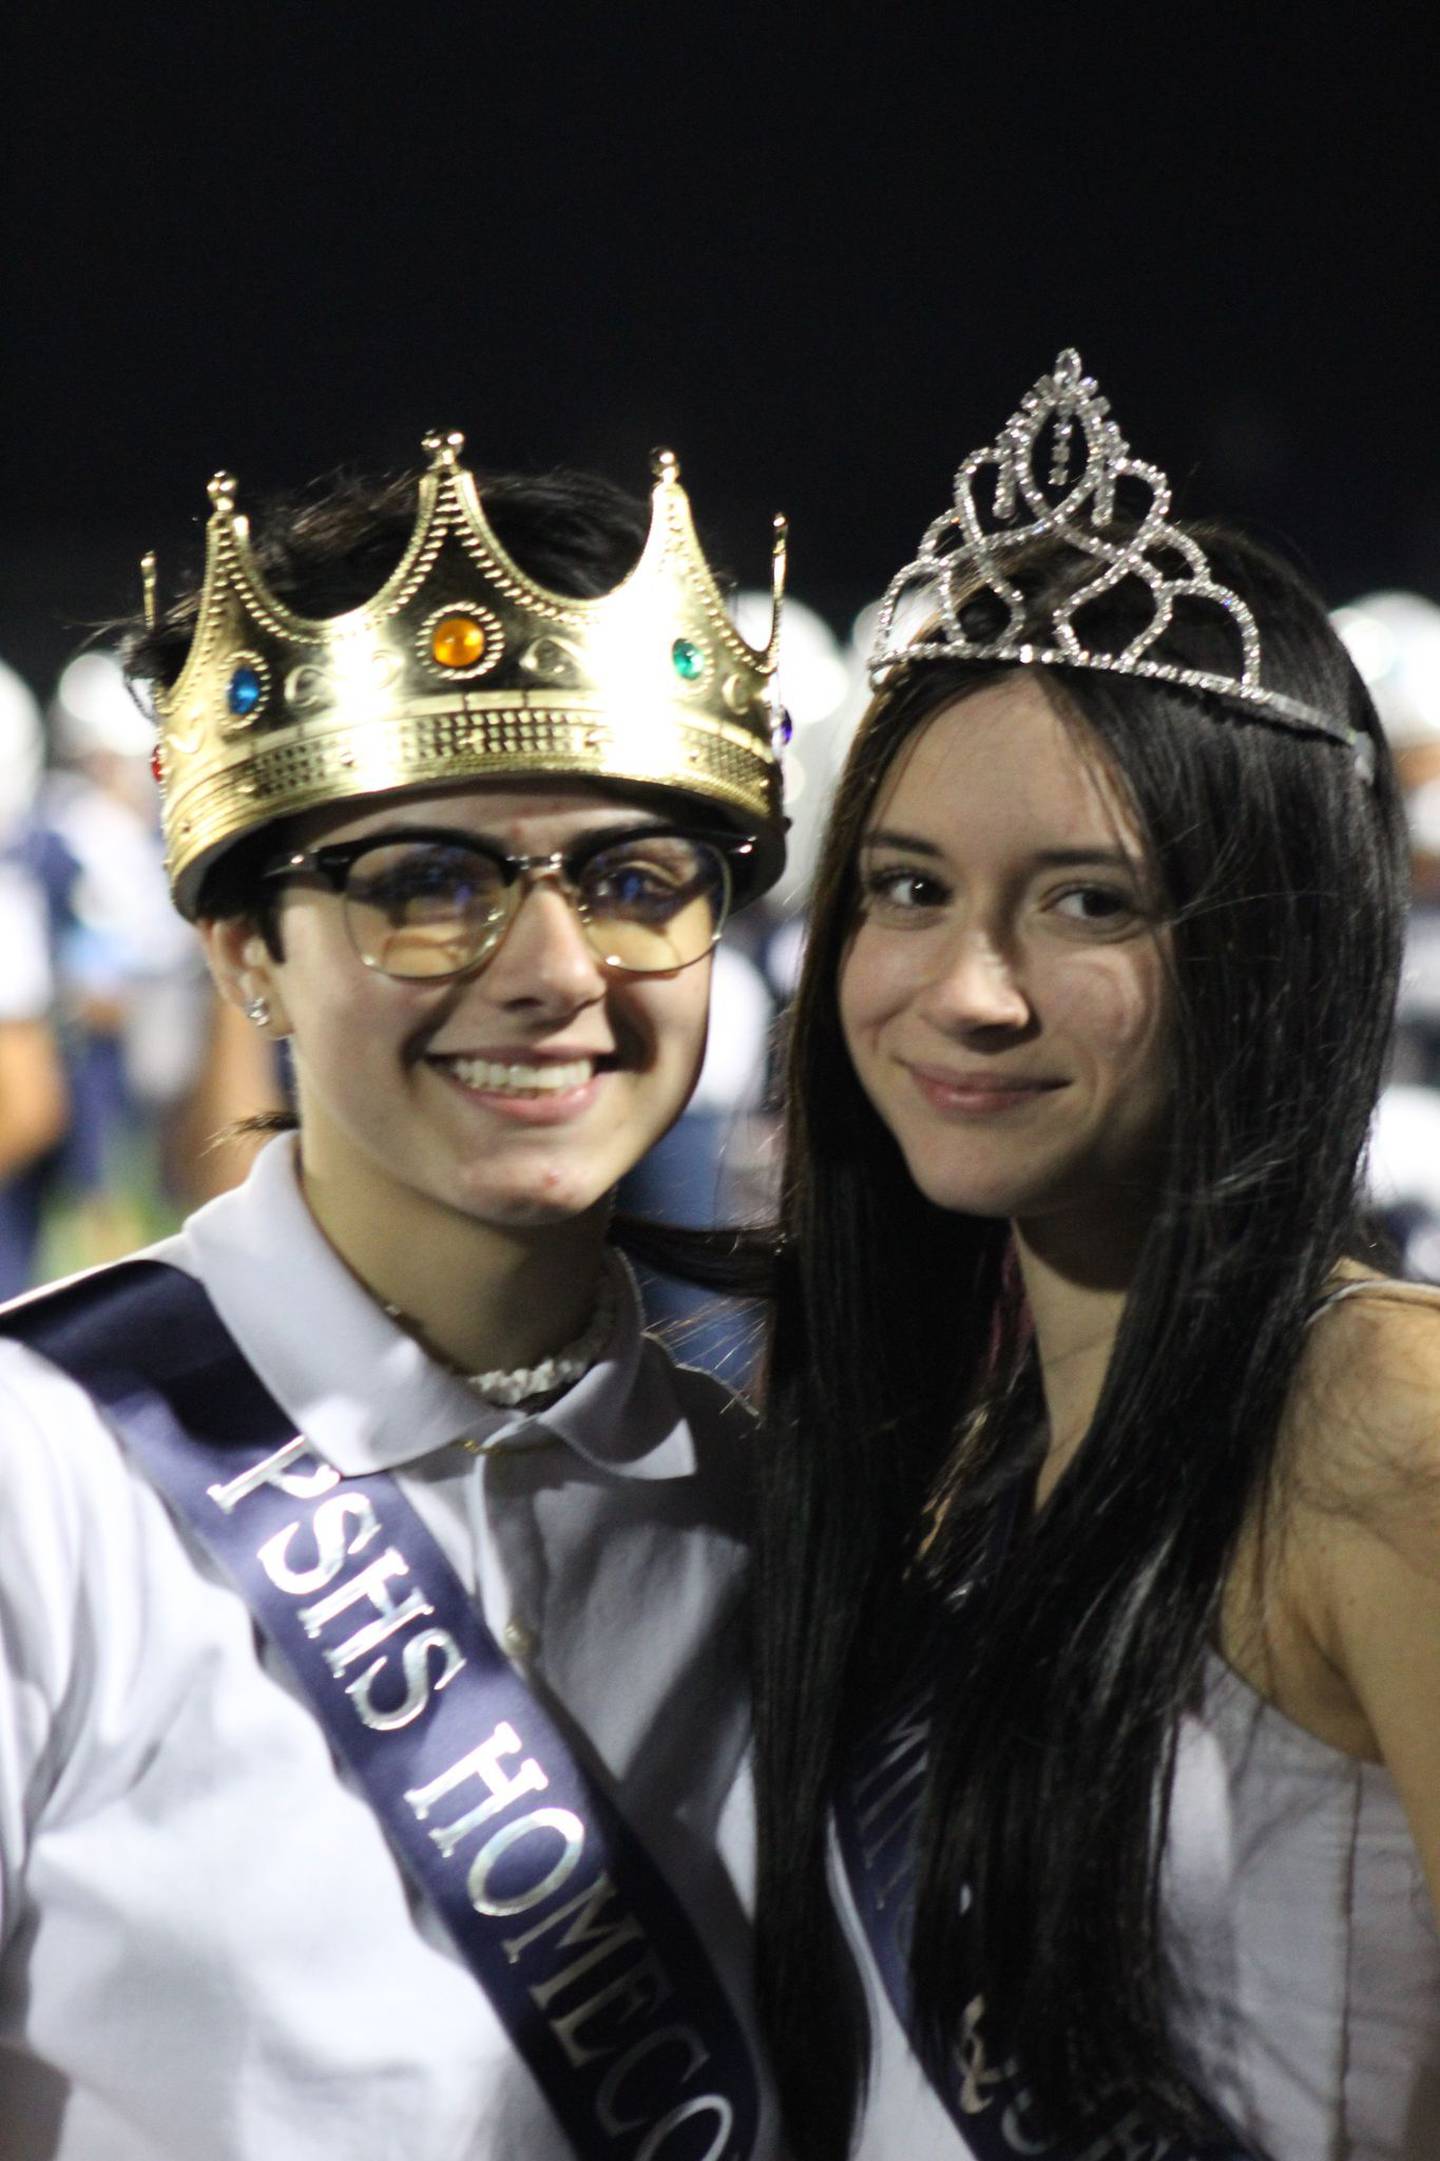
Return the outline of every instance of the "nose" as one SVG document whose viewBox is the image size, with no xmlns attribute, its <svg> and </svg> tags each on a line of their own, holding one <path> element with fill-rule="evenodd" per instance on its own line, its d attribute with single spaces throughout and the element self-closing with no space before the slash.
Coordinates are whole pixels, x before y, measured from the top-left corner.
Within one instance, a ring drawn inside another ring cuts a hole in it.
<svg viewBox="0 0 1440 2161">
<path fill-rule="evenodd" d="M 1035 1014 L 1013 959 L 989 931 L 975 924 L 958 925 L 925 985 L 920 1003 L 925 1017 L 945 1032 L 967 1036 L 1000 1032 L 1011 1034 L 1031 1027 Z"/>
<path fill-rule="evenodd" d="M 480 979 L 490 999 L 512 1007 L 529 1007 L 561 1013 L 576 1011 L 604 997 L 608 981 L 601 961 L 589 942 L 579 915 L 563 884 L 552 874 L 529 874 L 506 928 Z"/>
</svg>

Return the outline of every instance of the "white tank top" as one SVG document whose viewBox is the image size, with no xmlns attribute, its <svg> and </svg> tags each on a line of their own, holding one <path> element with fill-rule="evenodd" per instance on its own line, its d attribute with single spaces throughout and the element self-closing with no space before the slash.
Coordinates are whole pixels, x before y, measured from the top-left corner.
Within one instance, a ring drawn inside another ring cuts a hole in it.
<svg viewBox="0 0 1440 2161">
<path fill-rule="evenodd" d="M 1212 1654 L 1202 1710 L 1183 1722 L 1165 1870 L 1163 1934 L 1173 1976 L 1176 2045 L 1198 2086 L 1268 2161 L 1440 2161 L 1440 1940 L 1397 1788 L 1384 1768 L 1347 1757 L 1293 1724 Z"/>
</svg>

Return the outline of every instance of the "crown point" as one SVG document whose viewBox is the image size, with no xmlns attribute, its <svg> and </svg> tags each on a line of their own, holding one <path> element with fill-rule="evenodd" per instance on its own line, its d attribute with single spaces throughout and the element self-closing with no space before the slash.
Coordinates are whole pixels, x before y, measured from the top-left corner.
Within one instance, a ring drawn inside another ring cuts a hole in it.
<svg viewBox="0 0 1440 2161">
<path fill-rule="evenodd" d="M 432 470 L 445 471 L 455 471 L 460 453 L 464 450 L 465 440 L 463 432 L 456 430 L 443 431 L 433 430 L 424 437 L 422 446 L 430 457 Z"/>
<path fill-rule="evenodd" d="M 659 448 L 651 453 L 651 466 L 652 474 L 656 481 L 666 485 L 678 482 L 680 475 L 680 468 L 678 458 L 670 449 Z"/>
<path fill-rule="evenodd" d="M 235 476 L 227 471 L 220 471 L 213 475 L 207 486 L 207 492 L 213 508 L 216 512 L 228 514 L 234 511 L 237 485 Z"/>
<path fill-rule="evenodd" d="M 786 579 L 788 554 L 789 520 L 783 513 L 777 513 L 772 522 L 772 593 L 777 612 Z"/>
</svg>

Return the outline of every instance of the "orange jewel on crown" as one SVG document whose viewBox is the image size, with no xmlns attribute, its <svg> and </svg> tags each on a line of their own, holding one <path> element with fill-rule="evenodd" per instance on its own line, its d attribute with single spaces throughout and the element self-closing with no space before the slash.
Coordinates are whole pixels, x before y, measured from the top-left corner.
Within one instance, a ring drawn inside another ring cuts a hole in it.
<svg viewBox="0 0 1440 2161">
<path fill-rule="evenodd" d="M 450 670 L 473 668 L 485 655 L 487 644 L 486 630 L 472 615 L 452 612 L 441 617 L 433 626 L 430 639 L 431 654 L 437 665 Z"/>
</svg>

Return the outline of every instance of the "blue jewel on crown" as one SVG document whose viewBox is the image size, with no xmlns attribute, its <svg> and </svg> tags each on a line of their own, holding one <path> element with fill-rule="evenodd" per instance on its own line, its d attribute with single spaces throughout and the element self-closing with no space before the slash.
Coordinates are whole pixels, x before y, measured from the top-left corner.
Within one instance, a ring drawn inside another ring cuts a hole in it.
<svg viewBox="0 0 1440 2161">
<path fill-rule="evenodd" d="M 264 695 L 264 686 L 259 672 L 250 662 L 241 662 L 233 669 L 226 689 L 226 701 L 229 711 L 238 718 L 249 718 L 258 708 Z"/>
</svg>

